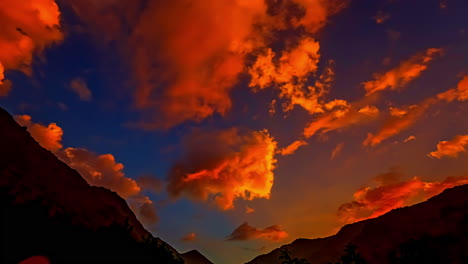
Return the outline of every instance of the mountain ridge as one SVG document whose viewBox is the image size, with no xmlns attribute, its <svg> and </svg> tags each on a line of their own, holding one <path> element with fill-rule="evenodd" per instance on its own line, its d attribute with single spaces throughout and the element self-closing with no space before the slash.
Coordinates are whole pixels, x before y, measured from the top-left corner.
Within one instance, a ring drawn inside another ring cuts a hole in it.
<svg viewBox="0 0 468 264">
<path fill-rule="evenodd" d="M 123 198 L 106 188 L 90 186 L 76 170 L 70 168 L 49 151 L 41 147 L 24 128 L 18 125 L 8 112 L 0 108 L 0 199 L 1 213 L 0 226 L 2 235 L 0 257 L 2 263 L 16 263 L 31 256 L 40 255 L 49 258 L 52 263 L 83 263 L 97 261 L 101 263 L 153 263 L 158 260 L 167 263 L 182 263 L 182 257 L 175 249 L 160 239 L 152 236 L 140 223 Z"/>
<path fill-rule="evenodd" d="M 401 263 L 391 258 L 401 258 L 401 247 L 406 247 L 411 243 L 427 243 L 432 250 L 434 255 L 429 263 L 467 263 L 468 259 L 468 222 L 468 185 L 462 185 L 448 189 L 424 202 L 414 205 L 396 209 L 374 219 L 369 219 L 343 226 L 336 234 L 328 237 L 313 239 L 297 239 L 291 243 L 280 247 L 266 254 L 258 256 L 245 264 L 261 264 L 266 263 L 271 264 L 280 263 L 279 259 L 280 251 L 286 248 L 294 257 L 303 258 L 315 264 L 338 262 L 346 245 L 351 244 L 356 245 L 361 255 L 370 263 Z M 434 260 L 438 257 L 443 258 L 453 258 L 451 262 L 445 262 Z M 437 241 L 444 240 L 451 245 L 445 247 Z M 442 251 L 450 251 L 449 256 Z"/>
</svg>

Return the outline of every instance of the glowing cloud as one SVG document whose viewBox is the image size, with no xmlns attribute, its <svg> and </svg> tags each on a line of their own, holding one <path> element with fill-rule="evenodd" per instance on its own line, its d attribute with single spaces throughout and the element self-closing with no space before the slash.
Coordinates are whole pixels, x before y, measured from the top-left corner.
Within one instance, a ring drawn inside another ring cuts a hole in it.
<svg viewBox="0 0 468 264">
<path fill-rule="evenodd" d="M 344 143 L 341 143 L 337 145 L 333 150 L 330 156 L 330 160 L 332 160 L 336 158 L 341 152 L 344 146 Z"/>
<path fill-rule="evenodd" d="M 354 201 L 343 204 L 338 208 L 338 215 L 341 221 L 345 223 L 350 223 L 377 217 L 397 208 L 411 205 L 429 198 L 438 194 L 448 188 L 468 183 L 468 176 L 454 177 L 449 177 L 442 181 L 438 182 L 426 182 L 417 177 L 404 181 L 401 180 L 402 174 L 395 170 L 389 172 L 375 177 L 374 181 L 378 184 L 374 187 L 365 186 L 354 193 Z"/>
<path fill-rule="evenodd" d="M 11 84 L 5 81 L 4 71 L 9 70 L 19 70 L 26 74 L 31 74 L 31 66 L 34 55 L 39 54 L 47 47 L 55 43 L 59 43 L 63 39 L 63 35 L 60 29 L 60 13 L 57 5 L 54 0 L 26 0 L 22 1 L 10 0 L 2 0 L 2 12 L 0 12 L 0 23 L 2 26 L 0 29 L 0 96 L 6 96 L 10 89 Z"/>
<path fill-rule="evenodd" d="M 437 158 L 439 159 L 445 156 L 453 158 L 457 158 L 460 153 L 462 152 L 466 152 L 465 148 L 468 144 L 468 135 L 459 135 L 448 141 L 442 141 L 438 143 L 437 147 L 437 151 L 432 152 L 428 154 L 428 156 Z"/>
<path fill-rule="evenodd" d="M 97 34 L 100 38 L 121 40 L 123 53 L 131 60 L 133 75 L 136 82 L 135 104 L 140 110 L 158 112 L 152 120 L 143 120 L 141 125 L 146 128 L 168 128 L 187 121 L 200 121 L 214 114 L 225 114 L 231 107 L 230 92 L 237 82 L 239 74 L 246 70 L 247 57 L 263 50 L 267 60 L 275 30 L 298 29 L 314 34 L 325 25 L 329 17 L 344 8 L 349 1 L 295 0 L 280 3 L 261 0 L 240 0 L 236 1 L 218 0 L 194 1 L 185 0 L 163 1 L 149 1 L 141 11 L 139 7 L 141 1 L 124 2 L 118 1 L 84 1 L 71 0 L 71 6 L 84 23 L 94 30 L 103 31 Z M 316 67 L 318 43 L 310 38 L 302 37 L 303 41 L 296 47 L 282 53 L 282 69 L 289 70 L 286 74 L 299 70 L 311 72 L 310 67 Z M 289 87 L 289 93 L 297 94 L 296 88 Z M 305 52 L 315 56 L 308 59 Z M 299 94 L 299 101 L 306 97 Z M 121 32 L 132 32 L 129 36 Z M 292 102 L 292 104 L 305 104 Z"/>
<path fill-rule="evenodd" d="M 76 93 L 82 101 L 90 101 L 92 97 L 92 93 L 87 84 L 85 80 L 81 78 L 74 78 L 70 83 L 70 89 Z"/>
<path fill-rule="evenodd" d="M 386 120 L 384 124 L 378 132 L 374 134 L 369 133 L 366 139 L 363 143 L 364 146 L 374 146 L 378 145 L 383 141 L 393 136 L 398 134 L 402 131 L 410 127 L 428 110 L 430 106 L 431 106 L 438 101 L 432 98 L 428 98 L 419 105 L 414 105 L 409 107 L 404 110 L 400 110 L 400 114 L 396 115 L 392 115 Z"/>
<path fill-rule="evenodd" d="M 100 187 L 104 187 L 116 192 L 122 197 L 126 199 L 130 207 L 135 213 L 141 221 L 147 224 L 151 224 L 157 221 L 157 217 L 155 208 L 151 200 L 147 197 L 141 194 L 142 189 L 136 181 L 125 176 L 123 164 L 117 162 L 112 154 L 99 155 L 83 148 L 69 148 L 63 149 L 62 142 L 63 130 L 54 123 L 49 124 L 47 127 L 33 122 L 31 116 L 27 115 L 19 115 L 14 118 L 20 125 L 26 127 L 33 138 L 43 147 L 51 151 L 60 159 L 74 169 L 78 171 L 83 178 L 91 185 Z"/>
<path fill-rule="evenodd" d="M 277 225 L 270 226 L 264 229 L 258 229 L 249 225 L 249 224 L 245 222 L 235 229 L 232 234 L 228 236 L 227 240 L 233 241 L 238 240 L 242 241 L 247 240 L 259 239 L 271 241 L 276 242 L 280 241 L 288 237 L 288 234 Z"/>
<path fill-rule="evenodd" d="M 61 143 L 63 134 L 63 130 L 55 123 L 51 123 L 47 126 L 41 125 L 42 124 L 33 123 L 31 116 L 27 115 L 18 115 L 14 117 L 17 123 L 24 127 L 26 127 L 33 138 L 44 148 L 54 152 L 59 150 L 63 147 Z"/>
<path fill-rule="evenodd" d="M 381 74 L 375 74 L 375 80 L 372 81 L 364 82 L 364 87 L 367 92 L 367 95 L 380 91 L 388 89 L 392 90 L 396 90 L 404 87 L 412 81 L 421 75 L 427 68 L 429 63 L 438 55 L 442 53 L 441 49 L 432 48 L 427 50 L 423 53 L 415 55 L 408 60 L 401 63 L 395 68 L 385 73 Z"/>
<path fill-rule="evenodd" d="M 255 212 L 255 209 L 248 206 L 246 206 L 245 211 L 246 214 L 250 214 Z"/>
<path fill-rule="evenodd" d="M 282 155 L 289 155 L 294 154 L 297 149 L 302 146 L 307 145 L 307 142 L 306 142 L 302 140 L 296 140 L 288 146 L 278 151 Z"/>
<path fill-rule="evenodd" d="M 241 198 L 247 200 L 258 198 L 269 198 L 274 179 L 274 172 L 276 160 L 274 156 L 276 152 L 276 143 L 266 130 L 243 133 L 236 129 L 230 129 L 225 131 L 203 132 L 196 132 L 189 136 L 186 141 L 185 157 L 174 165 L 170 171 L 168 189 L 170 194 L 175 197 L 185 194 L 192 198 L 200 200 L 206 200 L 213 198 L 220 209 L 225 210 L 233 208 L 235 198 Z"/>
<path fill-rule="evenodd" d="M 445 92 L 438 94 L 437 97 L 439 100 L 443 100 L 447 102 L 452 102 L 456 100 L 460 101 L 464 101 L 468 100 L 468 76 L 465 76 L 458 84 L 456 88 L 451 89 Z"/>
<path fill-rule="evenodd" d="M 189 233 L 184 236 L 183 236 L 181 240 L 185 242 L 190 242 L 196 240 L 197 236 L 196 237 L 196 233 L 192 232 L 190 233 Z"/>
<path fill-rule="evenodd" d="M 403 141 L 405 143 L 415 140 L 416 140 L 416 137 L 412 135 L 410 136 Z"/>
<path fill-rule="evenodd" d="M 118 193 L 121 197 L 126 198 L 138 194 L 141 190 L 135 181 L 126 177 L 123 171 L 124 167 L 123 164 L 116 162 L 114 156 L 110 154 L 99 155 L 91 152 L 85 149 L 73 148 L 66 148 L 58 154 L 59 158 L 73 168 L 77 170 L 88 183 L 95 186 L 100 186 L 108 188 Z"/>
<path fill-rule="evenodd" d="M 320 116 L 308 124 L 304 130 L 303 135 L 307 138 L 311 137 L 318 132 L 324 134 L 332 131 L 346 128 L 350 126 L 369 122 L 377 118 L 380 112 L 375 106 L 370 105 L 360 106 L 358 103 L 351 105 L 346 102 L 347 101 L 340 100 L 331 102 L 326 105 L 330 112 Z"/>
</svg>

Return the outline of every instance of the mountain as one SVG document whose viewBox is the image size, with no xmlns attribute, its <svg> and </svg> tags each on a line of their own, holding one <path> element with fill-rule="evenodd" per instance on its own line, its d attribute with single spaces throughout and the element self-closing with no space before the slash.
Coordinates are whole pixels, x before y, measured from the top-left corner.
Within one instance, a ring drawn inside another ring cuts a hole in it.
<svg viewBox="0 0 468 264">
<path fill-rule="evenodd" d="M 408 207 L 396 209 L 377 218 L 366 220 L 345 226 L 336 234 L 330 237 L 315 239 L 298 239 L 291 243 L 274 250 L 267 254 L 259 256 L 246 264 L 280 264 L 279 256 L 284 249 L 289 251 L 291 256 L 297 258 L 304 258 L 313 264 L 337 263 L 344 254 L 345 247 L 352 244 L 355 249 L 354 254 L 359 254 L 368 264 L 407 263 L 452 263 L 468 263 L 468 184 L 448 189 L 436 196 L 422 203 Z M 343 263 L 360 263 L 358 262 L 349 262 L 343 261 Z"/>
<path fill-rule="evenodd" d="M 90 186 L 78 173 L 56 158 L 54 154 L 42 148 L 29 134 L 26 129 L 18 125 L 6 111 L 0 108 L 0 263 L 8 264 L 17 263 L 32 256 L 46 257 L 51 263 L 160 263 L 168 264 L 183 263 L 182 256 L 168 244 L 146 231 L 122 198 L 108 189 Z"/>
<path fill-rule="evenodd" d="M 199 252 L 196 250 L 192 250 L 188 252 L 182 254 L 182 258 L 184 259 L 185 263 L 186 264 L 214 264 Z"/>
</svg>

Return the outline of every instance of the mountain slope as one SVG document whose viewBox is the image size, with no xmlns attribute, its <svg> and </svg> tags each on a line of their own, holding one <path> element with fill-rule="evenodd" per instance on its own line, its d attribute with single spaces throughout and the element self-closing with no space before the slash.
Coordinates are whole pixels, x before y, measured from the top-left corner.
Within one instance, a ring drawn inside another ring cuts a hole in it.
<svg viewBox="0 0 468 264">
<path fill-rule="evenodd" d="M 42 148 L 23 127 L 19 126 L 7 112 L 0 108 L 0 263 L 16 263 L 34 255 L 45 256 L 53 263 L 183 263 L 182 258 L 174 249 L 160 239 L 154 237 L 146 231 L 122 198 L 108 189 L 90 186 L 78 173 L 59 160 L 50 152 Z"/>
<path fill-rule="evenodd" d="M 336 235 L 325 238 L 313 239 L 300 239 L 264 255 L 258 256 L 247 264 L 273 264 L 280 263 L 279 258 L 281 249 L 288 249 L 294 257 L 303 258 L 314 264 L 336 263 L 343 254 L 344 247 L 349 244 L 357 246 L 357 250 L 368 263 L 384 264 L 389 263 L 468 263 L 468 184 L 449 189 L 425 202 L 408 207 L 397 209 L 377 218 L 367 220 L 344 226 Z"/>
<path fill-rule="evenodd" d="M 200 251 L 194 250 L 192 250 L 182 254 L 182 256 L 185 262 L 185 264 L 214 264 L 199 252 Z"/>
</svg>

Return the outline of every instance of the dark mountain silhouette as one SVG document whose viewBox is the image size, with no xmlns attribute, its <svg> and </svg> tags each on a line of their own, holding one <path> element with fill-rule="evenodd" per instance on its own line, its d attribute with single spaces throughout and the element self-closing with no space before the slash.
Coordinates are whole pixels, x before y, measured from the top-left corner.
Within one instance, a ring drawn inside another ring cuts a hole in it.
<svg viewBox="0 0 468 264">
<path fill-rule="evenodd" d="M 185 264 L 214 264 L 199 252 L 200 251 L 194 250 L 192 250 L 182 254 L 182 256 L 185 262 Z"/>
<path fill-rule="evenodd" d="M 108 189 L 90 186 L 78 173 L 59 160 L 50 152 L 42 148 L 23 127 L 19 126 L 7 112 L 0 108 L 0 256 L 0 263 L 4 264 L 17 263 L 32 256 L 46 257 L 51 263 L 158 263 L 166 264 L 183 263 L 181 255 L 169 245 L 146 231 L 122 198 Z"/>
<path fill-rule="evenodd" d="M 264 255 L 258 256 L 247 264 L 281 264 L 279 258 L 282 250 L 287 249 L 293 257 L 304 258 L 312 264 L 340 263 L 346 247 L 352 245 L 368 264 L 406 263 L 411 264 L 422 263 L 459 264 L 468 263 L 468 184 L 448 189 L 436 196 L 422 203 L 408 207 L 396 209 L 384 215 L 374 219 L 370 219 L 344 226 L 337 234 L 329 237 L 316 239 L 298 239 L 291 243 Z"/>
</svg>

